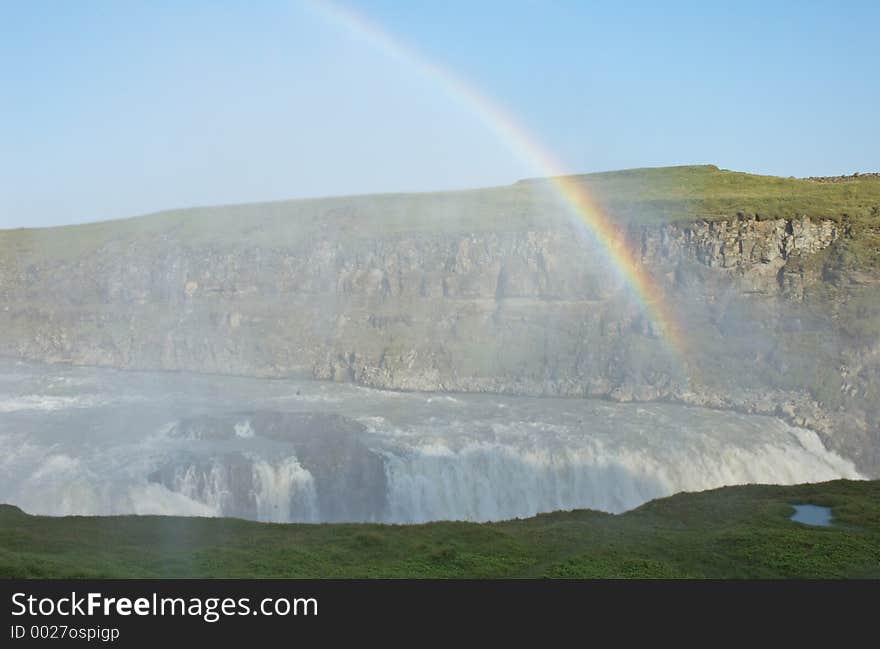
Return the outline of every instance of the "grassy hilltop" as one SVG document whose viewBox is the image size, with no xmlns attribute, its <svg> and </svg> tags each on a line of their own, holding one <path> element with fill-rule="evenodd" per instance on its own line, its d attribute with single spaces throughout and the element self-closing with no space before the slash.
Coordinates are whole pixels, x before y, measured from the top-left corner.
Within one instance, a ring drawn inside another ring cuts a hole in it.
<svg viewBox="0 0 880 649">
<path fill-rule="evenodd" d="M 110 242 L 141 241 L 159 236 L 173 236 L 194 246 L 234 244 L 278 247 L 326 232 L 335 237 L 358 237 L 409 232 L 461 232 L 506 231 L 550 227 L 565 218 L 546 179 L 531 179 L 507 186 L 461 191 L 339 197 L 179 209 L 127 219 L 45 229 L 21 229 L 0 231 L 0 249 L 32 262 L 68 259 L 85 255 Z M 880 177 L 871 174 L 843 178 L 833 182 L 766 176 L 723 170 L 711 165 L 635 169 L 575 176 L 611 217 L 621 222 L 646 224 L 726 219 L 740 214 L 762 218 L 791 218 L 804 214 L 815 218 L 846 219 L 870 249 L 880 251 Z"/>
<path fill-rule="evenodd" d="M 880 578 L 880 481 L 842 481 L 796 486 L 737 486 L 655 500 L 625 514 L 613 515 L 588 510 L 547 514 L 528 519 L 486 524 L 442 522 L 409 526 L 361 524 L 261 524 L 241 520 L 161 517 L 33 517 L 11 506 L 0 506 L 0 577 L 203 578 L 355 578 L 360 577 L 485 578 L 547 577 L 560 578 L 679 577 L 714 578 Z M 790 521 L 791 504 L 804 502 L 833 507 L 834 525 L 828 528 L 806 526 Z"/>
</svg>

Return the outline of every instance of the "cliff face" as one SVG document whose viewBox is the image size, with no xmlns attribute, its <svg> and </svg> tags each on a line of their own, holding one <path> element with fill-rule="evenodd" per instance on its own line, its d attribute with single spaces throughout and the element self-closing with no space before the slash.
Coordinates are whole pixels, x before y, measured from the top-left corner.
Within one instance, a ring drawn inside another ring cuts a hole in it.
<svg viewBox="0 0 880 649">
<path fill-rule="evenodd" d="M 390 389 L 506 392 L 541 395 L 600 396 L 623 400 L 661 399 L 777 415 L 817 430 L 830 446 L 854 459 L 863 470 L 880 474 L 880 427 L 873 390 L 880 390 L 880 347 L 877 336 L 838 328 L 866 293 L 875 300 L 880 284 L 849 273 L 831 274 L 833 252 L 848 235 L 844 224 L 805 218 L 790 220 L 737 219 L 631 228 L 630 237 L 641 251 L 641 261 L 660 282 L 686 326 L 688 350 L 669 350 L 604 257 L 582 234 L 565 224 L 503 232 L 399 232 L 377 236 L 338 237 L 331 224 L 290 243 L 197 243 L 171 229 L 109 239 L 94 251 L 39 260 L 9 248 L 0 257 L 0 353 L 23 358 L 127 368 L 279 376 L 299 374 Z"/>
</svg>

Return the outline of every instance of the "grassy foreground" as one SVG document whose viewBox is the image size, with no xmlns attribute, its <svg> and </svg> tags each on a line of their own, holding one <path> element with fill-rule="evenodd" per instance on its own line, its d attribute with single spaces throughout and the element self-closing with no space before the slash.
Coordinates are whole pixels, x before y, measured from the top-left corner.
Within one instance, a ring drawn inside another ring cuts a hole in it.
<svg viewBox="0 0 880 649">
<path fill-rule="evenodd" d="M 376 577 L 467 578 L 551 577 L 556 578 L 684 577 L 707 578 L 880 578 L 880 481 L 842 481 L 786 487 L 756 485 L 724 488 L 700 493 L 681 494 L 648 503 L 637 509 L 618 516 L 592 511 L 559 512 L 522 520 L 483 524 L 445 522 L 411 526 L 359 524 L 312 525 L 255 523 L 234 519 L 207 519 L 145 516 L 52 518 L 29 516 L 12 506 L 0 506 L 0 577 L 235 578 L 335 578 Z M 830 528 L 811 527 L 789 521 L 792 503 L 810 503 L 832 507 L 836 523 Z"/>
</svg>

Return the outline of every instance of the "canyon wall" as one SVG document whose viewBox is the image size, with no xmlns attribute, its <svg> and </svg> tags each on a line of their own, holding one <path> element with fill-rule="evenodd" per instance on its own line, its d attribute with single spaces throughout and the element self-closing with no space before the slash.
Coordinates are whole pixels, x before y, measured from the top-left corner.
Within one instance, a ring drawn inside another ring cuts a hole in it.
<svg viewBox="0 0 880 649">
<path fill-rule="evenodd" d="M 159 228 L 112 237 L 84 253 L 63 251 L 64 231 L 57 235 L 60 254 L 35 256 L 32 247 L 6 245 L 0 256 L 0 354 L 26 359 L 145 370 L 188 371 L 274 377 L 300 375 L 390 389 L 604 397 L 619 400 L 661 400 L 775 415 L 817 431 L 828 446 L 852 458 L 863 471 L 880 476 L 880 415 L 880 346 L 876 332 L 857 330 L 860 300 L 877 300 L 880 284 L 871 276 L 835 269 L 833 252 L 849 235 L 845 223 L 807 218 L 767 220 L 743 218 L 630 227 L 629 235 L 642 263 L 659 283 L 684 329 L 684 349 L 672 349 L 658 334 L 636 297 L 582 230 L 565 223 L 503 231 L 407 231 L 339 236 L 331 222 L 293 239 L 192 241 L 183 231 Z"/>
</svg>

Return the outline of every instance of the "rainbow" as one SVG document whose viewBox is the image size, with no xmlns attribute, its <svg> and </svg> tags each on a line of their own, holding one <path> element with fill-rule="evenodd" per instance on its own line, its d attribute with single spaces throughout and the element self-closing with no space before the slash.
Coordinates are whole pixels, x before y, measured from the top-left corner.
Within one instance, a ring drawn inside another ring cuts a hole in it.
<svg viewBox="0 0 880 649">
<path fill-rule="evenodd" d="M 645 269 L 624 231 L 605 213 L 576 179 L 566 173 L 563 166 L 548 152 L 544 146 L 499 105 L 450 71 L 428 59 L 362 15 L 326 0 L 310 0 L 309 4 L 321 15 L 392 58 L 405 64 L 424 76 L 433 80 L 453 98 L 470 110 L 518 156 L 547 179 L 581 226 L 598 242 L 623 280 L 628 284 L 661 337 L 680 359 L 686 355 L 682 330 L 664 295 L 663 289 Z"/>
</svg>

